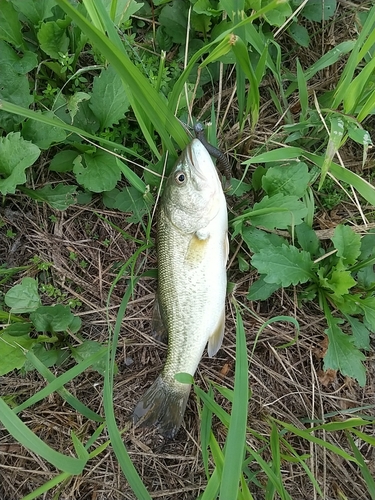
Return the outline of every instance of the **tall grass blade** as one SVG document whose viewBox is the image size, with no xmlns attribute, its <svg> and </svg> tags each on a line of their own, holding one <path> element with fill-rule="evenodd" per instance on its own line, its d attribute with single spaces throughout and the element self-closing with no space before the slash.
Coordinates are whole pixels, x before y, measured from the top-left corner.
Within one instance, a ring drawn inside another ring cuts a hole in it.
<svg viewBox="0 0 375 500">
<path fill-rule="evenodd" d="M 101 416 L 94 412 L 71 394 L 62 384 L 68 382 L 81 373 L 88 367 L 100 359 L 106 352 L 106 347 L 93 356 L 87 359 L 83 365 L 83 361 L 73 368 L 74 371 L 69 370 L 59 377 L 55 377 L 52 373 L 35 355 L 32 351 L 29 351 L 26 356 L 27 358 L 37 370 L 49 383 L 45 388 L 39 391 L 20 405 L 13 409 L 13 413 L 17 414 L 30 406 L 47 397 L 55 391 L 69 404 L 79 413 L 90 420 L 101 422 L 104 420 Z M 90 365 L 87 365 L 87 361 L 89 361 Z M 77 368 L 80 371 L 77 373 Z"/>
<path fill-rule="evenodd" d="M 104 409 L 107 423 L 108 431 L 111 441 L 112 446 L 119 462 L 121 468 L 125 476 L 138 499 L 143 500 L 151 500 L 150 496 L 135 468 L 130 458 L 122 439 L 121 434 L 117 426 L 113 406 L 113 369 L 119 334 L 121 327 L 122 319 L 124 316 L 128 302 L 133 292 L 133 286 L 128 286 L 123 298 L 119 309 L 115 326 L 113 333 L 112 346 L 111 350 L 108 350 L 107 367 L 105 374 L 104 385 Z M 133 280 L 135 285 L 138 280 Z"/>
<path fill-rule="evenodd" d="M 187 133 L 183 127 L 150 83 L 128 58 L 123 51 L 102 33 L 98 30 L 76 9 L 66 0 L 56 0 L 56 2 L 69 16 L 89 38 L 91 43 L 99 49 L 104 57 L 112 64 L 122 79 L 126 88 L 130 89 L 130 93 L 129 97 L 132 107 L 143 109 L 144 114 L 149 116 L 151 122 L 160 135 L 166 147 L 172 155 L 177 156 L 173 143 L 170 138 L 170 134 L 182 150 L 185 147 L 188 141 Z M 154 144 L 149 142 L 156 156 L 160 156 Z M 142 130 L 144 134 L 146 130 Z"/>
<path fill-rule="evenodd" d="M 324 158 L 318 155 L 306 151 L 301 148 L 288 146 L 257 155 L 242 163 L 248 165 L 256 163 L 266 163 L 278 161 L 284 161 L 288 159 L 294 159 L 300 157 L 304 157 L 322 169 Z M 375 188 L 368 182 L 353 172 L 333 162 L 330 163 L 329 168 L 332 175 L 339 180 L 347 183 L 355 188 L 370 204 L 375 206 Z"/>
<path fill-rule="evenodd" d="M 61 129 L 87 138 L 111 149 L 116 149 L 124 152 L 141 160 L 142 162 L 147 163 L 146 159 L 133 150 L 122 145 L 98 136 L 93 135 L 80 128 L 67 124 L 55 116 L 53 117 L 25 108 L 4 100 L 0 100 L 0 111 L 3 110 L 23 117 L 28 118 L 52 127 L 56 127 Z"/>
<path fill-rule="evenodd" d="M 350 56 L 345 66 L 344 70 L 337 86 L 333 103 L 331 108 L 337 108 L 344 99 L 348 91 L 348 88 L 353 79 L 354 74 L 357 70 L 358 65 L 366 53 L 375 42 L 375 32 L 373 28 L 375 21 L 375 6 L 373 6 L 368 15 L 365 23 L 363 26 L 358 38 L 355 42 Z"/>
<path fill-rule="evenodd" d="M 251 449 L 252 448 L 247 447 L 248 452 L 259 465 L 264 473 L 265 473 L 272 484 L 274 485 L 275 489 L 282 500 L 292 500 L 290 496 L 287 492 L 282 482 L 282 479 L 280 475 L 280 471 L 276 474 L 273 469 L 261 456 L 260 454 Z"/>
<path fill-rule="evenodd" d="M 227 500 L 236 497 L 234 492 L 238 491 L 240 479 L 242 472 L 242 466 L 244 455 L 244 444 L 246 441 L 246 434 L 248 407 L 248 363 L 246 339 L 241 313 L 236 306 L 236 362 L 235 373 L 234 396 L 230 421 L 225 448 L 225 455 L 219 500 Z"/>
<path fill-rule="evenodd" d="M 17 441 L 23 446 L 30 450 L 37 455 L 43 458 L 48 462 L 60 470 L 71 474 L 76 475 L 81 473 L 86 464 L 86 460 L 64 455 L 56 451 L 49 446 L 31 431 L 22 421 L 19 417 L 17 417 L 4 401 L 0 397 L 0 420 L 8 431 L 13 437 Z"/>
<path fill-rule="evenodd" d="M 358 462 L 361 472 L 366 484 L 367 488 L 372 500 L 375 500 L 375 481 L 373 475 L 369 469 L 363 457 L 355 443 L 350 433 L 346 431 L 346 436 L 353 451 L 354 455 Z"/>
<path fill-rule="evenodd" d="M 278 423 L 288 431 L 311 442 L 313 442 L 326 449 L 329 450 L 345 459 L 345 460 L 353 462 L 358 462 L 355 458 L 348 453 L 337 446 L 330 443 L 311 434 L 312 429 L 307 430 L 300 429 L 290 424 L 274 419 Z"/>
</svg>

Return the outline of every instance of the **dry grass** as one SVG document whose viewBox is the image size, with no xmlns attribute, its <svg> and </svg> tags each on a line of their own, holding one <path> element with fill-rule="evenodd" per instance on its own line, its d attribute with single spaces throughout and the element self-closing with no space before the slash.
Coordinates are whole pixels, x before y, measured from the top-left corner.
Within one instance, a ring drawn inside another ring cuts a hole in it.
<svg viewBox="0 0 375 500">
<path fill-rule="evenodd" d="M 325 320 L 320 310 L 311 303 L 300 307 L 293 292 L 284 291 L 261 303 L 249 303 L 245 298 L 255 273 L 239 274 L 234 260 L 228 271 L 229 280 L 236 283 L 235 297 L 251 310 L 243 316 L 250 350 L 262 323 L 277 314 L 297 317 L 301 327 L 298 343 L 286 349 L 278 349 L 279 345 L 289 342 L 295 335 L 289 324 L 273 324 L 260 335 L 251 363 L 249 382 L 252 393 L 248 423 L 254 433 L 248 435 L 248 444 L 256 451 L 264 445 L 259 436 L 269 436 L 268 415 L 301 427 L 301 418 L 324 419 L 324 415 L 373 404 L 375 391 L 375 371 L 373 355 L 367 362 L 368 383 L 362 390 L 351 380 L 334 373 L 322 373 L 322 354 L 325 348 Z M 109 322 L 113 324 L 127 283 L 123 278 L 116 286 L 107 312 L 106 303 L 109 290 L 120 265 L 134 253 L 136 245 L 122 237 L 103 217 L 135 236 L 142 238 L 141 228 L 126 223 L 124 214 L 106 211 L 96 202 L 87 207 L 74 206 L 60 214 L 21 195 L 10 196 L 0 214 L 6 224 L 0 231 L 2 262 L 11 267 L 25 265 L 36 255 L 52 265 L 48 271 L 38 274 L 39 281 L 50 284 L 83 304 L 75 311 L 83 320 L 82 338 L 106 342 Z M 165 441 L 153 429 L 132 430 L 124 436 L 129 453 L 152 498 L 170 500 L 193 500 L 204 490 L 206 480 L 199 447 L 199 422 L 196 401 L 192 394 L 187 409 L 183 427 L 174 441 Z M 117 359 L 119 371 L 115 378 L 113 402 L 119 428 L 123 428 L 139 397 L 161 371 L 167 350 L 150 336 L 150 318 L 156 283 L 149 278 L 139 282 L 124 318 Z M 84 472 L 41 497 L 67 499 L 117 500 L 135 498 L 122 474 L 112 450 L 108 449 L 89 463 Z M 58 474 L 54 468 L 13 441 L 4 429 L 0 427 L 0 500 L 17 500 Z M 73 411 L 56 393 L 49 398 L 21 413 L 22 419 L 32 430 L 57 450 L 68 453 L 71 446 L 70 431 L 74 430 L 84 443 L 96 427 Z M 339 498 L 342 494 L 353 500 L 368 499 L 365 486 L 355 466 L 296 437 L 287 436 L 297 451 L 312 454 L 308 464 L 321 485 L 327 500 Z M 228 303 L 226 336 L 223 347 L 214 359 L 203 358 L 196 375 L 196 383 L 206 389 L 208 379 L 232 387 L 235 356 L 235 326 L 232 312 Z M 223 138 L 228 150 L 237 149 L 239 160 L 249 157 L 251 148 L 276 136 L 279 118 L 264 88 L 261 117 L 255 136 L 248 133 L 237 147 L 232 144 L 237 140 L 235 123 Z M 353 36 L 353 11 L 348 6 L 347 16 L 340 16 L 315 39 L 310 50 L 299 53 L 303 66 L 308 67 L 332 46 Z M 34 371 L 23 374 L 15 372 L 0 379 L 0 395 L 12 396 L 18 404 L 25 400 L 46 384 Z M 88 370 L 67 387 L 79 399 L 95 411 L 103 414 L 102 399 L 103 379 L 97 372 Z M 294 500 L 314 499 L 314 492 L 306 474 L 298 464 L 284 462 L 282 471 L 286 486 Z M 360 220 L 354 205 L 344 203 L 332 213 L 321 208 L 317 216 L 317 229 L 331 228 L 340 222 Z M 338 78 L 341 68 L 339 63 L 314 79 L 310 90 L 320 91 L 332 86 Z M 345 162 L 349 167 L 360 164 L 361 152 L 352 145 L 345 148 Z M 145 269 L 156 268 L 156 253 L 152 250 L 140 257 L 139 264 Z M 349 450 L 344 433 L 325 434 L 319 436 Z M 375 476 L 375 450 L 365 446 L 360 449 Z M 219 421 L 214 421 L 215 434 L 221 444 L 225 439 L 225 431 Z M 32 173 L 41 183 L 44 179 L 44 164 Z M 229 88 L 223 99 L 221 110 L 228 106 L 231 93 Z M 218 401 L 229 411 L 229 403 L 218 396 Z M 4 234 L 11 228 L 17 235 L 12 239 Z M 254 498 L 263 499 L 261 490 L 254 489 Z M 45 295 L 42 302 L 47 304 L 55 300 Z M 289 62 L 292 70 L 296 55 L 294 51 Z M 241 242 L 234 241 L 232 254 Z M 103 434 L 98 443 L 103 442 L 109 437 Z M 37 274 L 35 269 L 27 271 L 27 275 Z M 368 164 L 373 166 L 373 157 L 369 157 Z M 51 221 L 50 215 L 56 216 L 56 222 Z M 374 435 L 374 428 L 366 431 Z M 17 281 L 24 276 L 19 272 Z"/>
</svg>

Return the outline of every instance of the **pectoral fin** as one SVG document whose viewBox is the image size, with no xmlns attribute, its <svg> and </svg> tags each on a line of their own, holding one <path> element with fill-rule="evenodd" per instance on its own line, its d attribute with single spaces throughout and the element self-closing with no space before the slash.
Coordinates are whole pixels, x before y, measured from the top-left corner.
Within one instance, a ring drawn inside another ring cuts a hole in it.
<svg viewBox="0 0 375 500">
<path fill-rule="evenodd" d="M 221 347 L 224 335 L 225 323 L 225 307 L 222 313 L 218 324 L 213 334 L 209 337 L 207 350 L 210 357 L 213 357 Z"/>
<path fill-rule="evenodd" d="M 194 234 L 191 238 L 186 254 L 185 261 L 193 265 L 197 265 L 202 262 L 206 255 L 207 244 L 209 240 L 209 234 L 206 239 L 201 238 Z"/>
<path fill-rule="evenodd" d="M 157 340 L 166 344 L 168 340 L 168 334 L 163 317 L 161 308 L 159 303 L 158 294 L 155 295 L 155 300 L 152 315 L 152 336 Z"/>
</svg>

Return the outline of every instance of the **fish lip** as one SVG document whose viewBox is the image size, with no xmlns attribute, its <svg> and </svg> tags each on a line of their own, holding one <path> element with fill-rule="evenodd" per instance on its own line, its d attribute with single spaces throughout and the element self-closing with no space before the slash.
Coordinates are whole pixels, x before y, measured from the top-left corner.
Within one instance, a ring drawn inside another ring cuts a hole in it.
<svg viewBox="0 0 375 500">
<path fill-rule="evenodd" d="M 186 146 L 185 153 L 185 157 L 189 163 L 191 168 L 194 172 L 194 175 L 198 176 L 201 180 L 207 182 L 209 174 L 209 170 L 208 169 L 210 165 L 209 162 L 212 163 L 211 157 L 206 149 L 199 139 L 193 139 L 193 141 Z M 202 163 L 208 163 L 208 165 L 205 165 L 206 168 L 199 167 L 199 160 L 194 153 L 194 148 L 196 148 L 198 144 L 201 149 L 200 153 L 202 154 L 203 158 L 199 158 Z"/>
</svg>

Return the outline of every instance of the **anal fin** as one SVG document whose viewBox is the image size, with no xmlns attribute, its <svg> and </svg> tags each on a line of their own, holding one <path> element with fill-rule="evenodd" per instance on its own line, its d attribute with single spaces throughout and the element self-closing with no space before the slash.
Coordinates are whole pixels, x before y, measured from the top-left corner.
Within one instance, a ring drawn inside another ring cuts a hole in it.
<svg viewBox="0 0 375 500">
<path fill-rule="evenodd" d="M 224 307 L 217 326 L 215 330 L 209 338 L 207 348 L 208 354 L 211 358 L 216 354 L 221 347 L 224 335 L 225 325 L 225 307 Z"/>
</svg>

